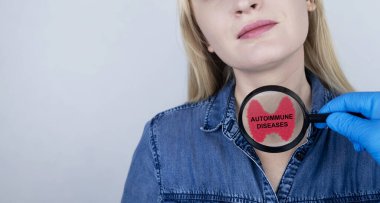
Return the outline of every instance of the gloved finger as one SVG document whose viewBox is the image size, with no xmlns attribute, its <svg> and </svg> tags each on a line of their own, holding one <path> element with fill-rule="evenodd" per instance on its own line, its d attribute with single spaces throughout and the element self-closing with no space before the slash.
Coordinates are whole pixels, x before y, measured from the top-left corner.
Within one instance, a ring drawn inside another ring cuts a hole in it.
<svg viewBox="0 0 380 203">
<path fill-rule="evenodd" d="M 359 152 L 365 149 L 359 144 L 355 142 L 353 144 L 355 151 Z"/>
<path fill-rule="evenodd" d="M 322 107 L 318 113 L 341 112 L 355 112 L 363 114 L 366 117 L 370 119 L 380 119 L 380 92 L 353 92 L 349 93 L 343 94 L 333 99 Z"/>
<path fill-rule="evenodd" d="M 352 115 L 348 113 L 336 112 L 338 113 L 333 113 L 328 116 L 326 120 L 326 122 L 329 128 L 338 133 L 348 138 L 351 142 L 356 143 L 363 145 L 364 142 L 363 137 L 364 132 L 370 132 L 371 130 L 370 125 L 367 123 L 370 121 Z"/>
<path fill-rule="evenodd" d="M 320 129 L 328 127 L 327 126 L 327 124 L 325 123 L 314 123 L 314 125 L 315 127 Z"/>
</svg>

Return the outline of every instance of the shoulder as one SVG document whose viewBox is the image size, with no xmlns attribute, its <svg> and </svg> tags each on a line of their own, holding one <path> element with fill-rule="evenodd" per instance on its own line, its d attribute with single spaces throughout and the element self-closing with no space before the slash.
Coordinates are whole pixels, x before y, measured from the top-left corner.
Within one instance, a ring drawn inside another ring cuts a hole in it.
<svg viewBox="0 0 380 203">
<path fill-rule="evenodd" d="M 155 161 L 155 165 L 159 168 L 162 163 L 170 164 L 170 159 L 177 155 L 177 152 L 181 150 L 188 151 L 189 143 L 193 142 L 202 136 L 196 136 L 203 133 L 200 128 L 204 123 L 206 112 L 209 105 L 212 100 L 210 98 L 199 102 L 189 103 L 187 102 L 183 104 L 167 109 L 156 114 L 156 115 L 146 122 L 142 139 L 149 143 L 151 151 Z"/>
<path fill-rule="evenodd" d="M 184 127 L 194 127 L 198 126 L 198 128 L 203 124 L 206 114 L 207 110 L 212 102 L 214 97 L 212 96 L 208 98 L 197 102 L 186 102 L 180 105 L 164 110 L 160 112 L 155 115 L 147 122 L 145 128 L 150 127 L 150 130 L 154 133 L 160 131 L 177 130 Z"/>
</svg>

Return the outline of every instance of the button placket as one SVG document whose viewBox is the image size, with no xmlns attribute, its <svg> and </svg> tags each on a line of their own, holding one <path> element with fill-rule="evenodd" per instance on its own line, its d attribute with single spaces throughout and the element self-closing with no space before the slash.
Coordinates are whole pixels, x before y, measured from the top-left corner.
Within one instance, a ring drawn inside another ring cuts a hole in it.
<svg viewBox="0 0 380 203">
<path fill-rule="evenodd" d="M 312 126 L 311 128 L 310 126 L 307 132 L 307 142 L 303 144 L 299 147 L 296 150 L 293 154 L 285 170 L 282 178 L 278 187 L 278 190 L 276 194 L 280 200 L 285 200 L 287 197 L 289 193 L 292 184 L 299 167 L 304 159 L 308 150 L 310 150 L 311 146 L 315 141 L 316 134 L 314 134 L 318 132 L 312 130 Z"/>
<path fill-rule="evenodd" d="M 295 158 L 299 161 L 303 161 L 305 155 L 301 152 L 297 152 L 295 156 Z"/>
<path fill-rule="evenodd" d="M 263 168 L 262 164 L 254 149 L 245 139 L 241 133 L 240 129 L 235 137 L 234 143 L 237 146 L 254 162 L 257 167 L 261 172 L 263 178 L 264 196 L 265 202 L 279 202 L 275 192 L 269 181 L 269 179 L 266 175 Z"/>
</svg>

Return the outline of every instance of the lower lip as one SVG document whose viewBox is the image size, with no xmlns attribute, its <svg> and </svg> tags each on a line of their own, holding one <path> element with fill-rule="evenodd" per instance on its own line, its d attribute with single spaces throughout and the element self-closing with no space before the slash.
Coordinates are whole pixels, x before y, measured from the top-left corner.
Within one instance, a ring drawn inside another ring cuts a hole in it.
<svg viewBox="0 0 380 203">
<path fill-rule="evenodd" d="M 260 36 L 260 35 L 274 27 L 277 24 L 267 24 L 269 25 L 262 26 L 253 30 L 250 31 L 241 36 L 239 39 L 245 39 L 256 38 Z"/>
</svg>

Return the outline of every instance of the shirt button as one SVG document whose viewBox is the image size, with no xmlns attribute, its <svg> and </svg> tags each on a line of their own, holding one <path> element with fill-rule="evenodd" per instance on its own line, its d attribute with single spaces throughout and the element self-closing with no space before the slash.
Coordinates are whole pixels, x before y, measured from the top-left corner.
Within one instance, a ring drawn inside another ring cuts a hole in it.
<svg viewBox="0 0 380 203">
<path fill-rule="evenodd" d="M 295 156 L 295 157 L 298 161 L 302 161 L 304 158 L 304 154 L 302 152 L 298 152 Z"/>
</svg>

